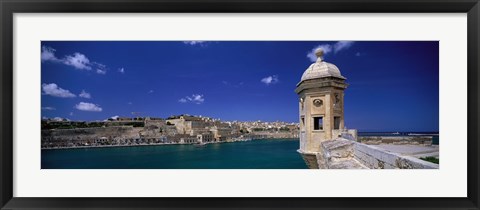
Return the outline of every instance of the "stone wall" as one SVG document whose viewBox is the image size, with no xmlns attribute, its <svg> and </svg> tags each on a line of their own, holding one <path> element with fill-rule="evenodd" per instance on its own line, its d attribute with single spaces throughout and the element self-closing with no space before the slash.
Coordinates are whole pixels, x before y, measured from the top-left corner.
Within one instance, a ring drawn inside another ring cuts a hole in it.
<svg viewBox="0 0 480 210">
<path fill-rule="evenodd" d="M 305 154 L 301 154 L 309 167 L 316 166 L 321 169 L 362 169 L 366 168 L 375 169 L 438 169 L 439 165 L 411 157 L 388 152 L 374 146 L 361 143 L 341 138 L 333 140 L 325 141 L 321 143 L 321 152 L 315 153 L 317 161 L 317 164 L 308 163 L 312 160 Z"/>
<path fill-rule="evenodd" d="M 264 138 L 298 138 L 298 132 L 263 132 L 252 132 L 251 135 L 261 136 Z"/>
<path fill-rule="evenodd" d="M 350 140 L 342 139 L 333 140 L 322 142 L 322 148 L 323 152 L 321 156 L 317 157 L 319 162 L 318 166 L 325 166 L 322 168 L 335 169 L 366 169 L 367 167 L 362 164 L 354 158 L 355 150 L 354 146 L 355 142 Z"/>
<path fill-rule="evenodd" d="M 111 127 L 87 128 L 65 129 L 61 129 L 41 130 L 41 138 L 42 148 L 47 147 L 64 147 L 71 146 L 88 144 L 92 144 L 100 139 L 104 140 L 111 141 L 118 138 L 125 139 L 131 139 L 139 138 L 139 132 L 144 128 L 138 128 L 130 126 L 115 126 Z"/>
<path fill-rule="evenodd" d="M 364 165 L 369 168 L 376 169 L 438 169 L 439 165 L 425 161 L 412 157 L 407 156 L 403 156 L 393 153 L 388 152 L 375 147 L 375 146 L 354 142 L 354 157 L 360 162 Z"/>
<path fill-rule="evenodd" d="M 318 157 L 321 157 L 316 153 L 304 153 L 299 150 L 297 150 L 301 155 L 304 161 L 309 169 L 319 169 L 319 167 L 318 163 L 323 161 L 318 161 Z"/>
<path fill-rule="evenodd" d="M 89 128 L 65 129 L 42 130 L 42 137 L 51 137 L 66 138 L 70 138 L 74 137 L 84 139 L 82 138 L 110 137 L 114 137 L 121 136 L 127 138 L 139 138 L 139 131 L 144 128 L 135 128 L 131 126 L 115 126 L 113 127 Z"/>
<path fill-rule="evenodd" d="M 334 139 L 341 137 L 347 139 L 356 141 L 358 138 L 358 131 L 355 129 L 350 129 L 346 130 L 344 129 L 342 130 L 338 129 L 336 130 L 332 130 L 333 138 Z"/>
<path fill-rule="evenodd" d="M 358 137 L 358 142 L 359 142 L 370 145 L 387 144 L 392 144 L 403 145 L 407 144 L 412 145 L 432 145 L 432 137 L 430 136 L 362 136 Z"/>
</svg>

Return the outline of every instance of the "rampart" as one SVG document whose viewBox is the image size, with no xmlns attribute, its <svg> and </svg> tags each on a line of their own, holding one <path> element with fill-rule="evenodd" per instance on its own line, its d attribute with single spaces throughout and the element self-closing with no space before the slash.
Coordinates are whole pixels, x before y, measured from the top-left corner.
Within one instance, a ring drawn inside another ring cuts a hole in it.
<svg viewBox="0 0 480 210">
<path fill-rule="evenodd" d="M 116 139 L 132 139 L 139 138 L 139 132 L 144 128 L 135 128 L 131 126 L 114 126 L 110 127 L 88 128 L 66 129 L 57 129 L 43 130 L 41 131 L 42 143 L 42 148 L 51 147 L 67 147 L 74 146 L 91 145 L 99 142 L 99 140 L 107 142 Z"/>
</svg>

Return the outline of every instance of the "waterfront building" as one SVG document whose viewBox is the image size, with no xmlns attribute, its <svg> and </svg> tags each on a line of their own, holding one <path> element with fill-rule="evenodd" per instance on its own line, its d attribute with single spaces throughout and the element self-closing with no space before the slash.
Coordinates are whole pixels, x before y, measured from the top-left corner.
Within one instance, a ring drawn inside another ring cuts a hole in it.
<svg viewBox="0 0 480 210">
<path fill-rule="evenodd" d="M 205 133 L 201 134 L 198 134 L 197 137 L 197 142 L 200 143 L 209 143 L 214 141 L 214 135 L 213 137 L 212 133 Z"/>
<path fill-rule="evenodd" d="M 198 141 L 196 136 L 185 135 L 184 137 L 180 138 L 180 143 L 185 144 L 190 144 L 197 143 Z"/>
</svg>

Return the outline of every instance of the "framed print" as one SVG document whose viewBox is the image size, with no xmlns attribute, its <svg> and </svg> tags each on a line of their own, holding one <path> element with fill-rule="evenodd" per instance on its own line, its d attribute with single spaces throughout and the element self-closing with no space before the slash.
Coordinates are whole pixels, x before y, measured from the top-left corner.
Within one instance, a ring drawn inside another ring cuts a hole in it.
<svg viewBox="0 0 480 210">
<path fill-rule="evenodd" d="M 285 208 L 290 209 L 421 208 L 478 209 L 478 5 L 478 1 L 413 1 L 409 2 L 341 1 L 256 1 L 252 2 L 188 1 L 128 1 L 2 1 L 1 112 L 1 209 L 50 209 L 54 208 L 117 209 L 262 209 Z"/>
</svg>

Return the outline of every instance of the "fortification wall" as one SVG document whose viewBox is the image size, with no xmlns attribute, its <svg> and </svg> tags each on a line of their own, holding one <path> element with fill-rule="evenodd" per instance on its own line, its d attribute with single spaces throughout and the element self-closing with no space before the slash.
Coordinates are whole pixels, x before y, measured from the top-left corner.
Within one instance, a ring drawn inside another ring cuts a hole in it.
<svg viewBox="0 0 480 210">
<path fill-rule="evenodd" d="M 64 129 L 46 130 L 42 130 L 42 140 L 91 140 L 100 138 L 105 137 L 110 139 L 119 137 L 126 138 L 139 138 L 139 132 L 144 128 L 135 128 L 131 126 L 114 126 L 112 127 L 90 128 Z"/>
<path fill-rule="evenodd" d="M 430 136 L 361 136 L 359 137 L 358 138 L 358 142 L 370 145 L 386 144 L 407 145 L 432 145 L 432 137 Z"/>
<path fill-rule="evenodd" d="M 298 133 L 296 132 L 280 132 L 276 133 L 270 132 L 257 132 L 259 131 L 250 133 L 250 135 L 263 136 L 265 138 L 298 138 Z"/>
</svg>

